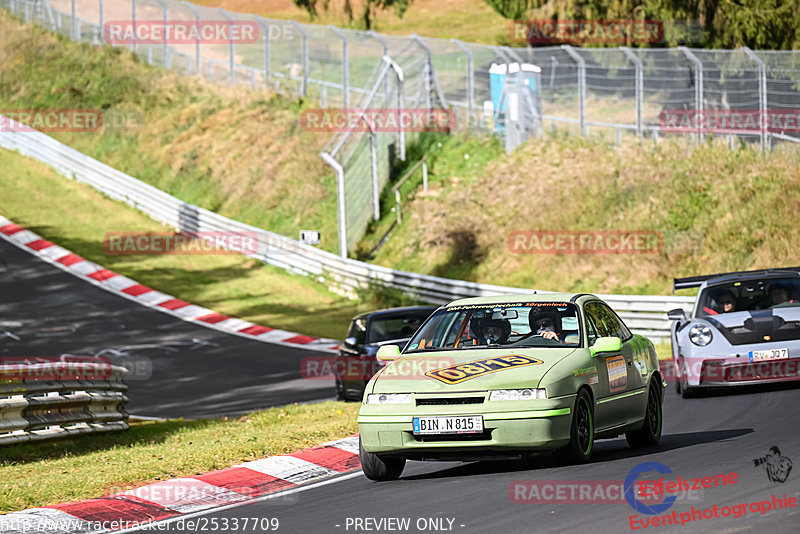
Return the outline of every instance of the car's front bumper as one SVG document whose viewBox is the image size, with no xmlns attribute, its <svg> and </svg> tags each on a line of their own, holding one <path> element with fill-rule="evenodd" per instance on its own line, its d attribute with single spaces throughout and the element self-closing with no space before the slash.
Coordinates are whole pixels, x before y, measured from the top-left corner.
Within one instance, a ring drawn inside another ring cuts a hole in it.
<svg viewBox="0 0 800 534">
<path fill-rule="evenodd" d="M 714 359 L 695 358 L 690 359 L 686 358 L 685 367 L 688 371 L 686 379 L 687 385 L 691 387 L 718 387 L 759 384 L 766 383 L 800 381 L 800 358 L 795 358 L 752 362 L 738 358 Z"/>
<path fill-rule="evenodd" d="M 368 452 L 400 454 L 410 458 L 445 459 L 457 457 L 459 452 L 469 455 L 476 453 L 500 453 L 519 450 L 529 451 L 557 449 L 568 444 L 570 437 L 571 413 L 576 395 L 547 400 L 547 409 L 503 411 L 494 411 L 462 409 L 459 414 L 446 409 L 439 414 L 425 413 L 393 415 L 376 413 L 376 409 L 359 415 L 358 422 L 362 443 Z M 482 415 L 484 423 L 484 434 L 464 434 L 441 436 L 414 436 L 412 420 L 415 415 Z"/>
</svg>

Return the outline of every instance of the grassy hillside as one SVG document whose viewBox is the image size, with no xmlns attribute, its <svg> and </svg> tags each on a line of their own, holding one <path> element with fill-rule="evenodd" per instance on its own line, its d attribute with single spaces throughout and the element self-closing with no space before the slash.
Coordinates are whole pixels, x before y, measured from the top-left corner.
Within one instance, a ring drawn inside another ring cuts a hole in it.
<svg viewBox="0 0 800 534">
<path fill-rule="evenodd" d="M 462 167 L 439 168 L 427 195 L 420 192 L 404 208 L 404 220 L 374 258 L 377 263 L 397 268 L 497 284 L 547 289 L 618 293 L 670 293 L 673 276 L 800 264 L 800 227 L 794 222 L 800 206 L 800 156 L 791 150 L 764 155 L 752 149 L 729 150 L 724 143 L 709 143 L 700 147 L 671 142 L 616 147 L 601 140 L 558 135 L 530 142 L 509 157 L 466 159 L 470 152 L 460 145 L 432 146 L 434 154 L 451 162 L 462 162 Z M 516 253 L 508 246 L 511 233 L 518 230 L 653 231 L 663 235 L 663 251 L 653 254 L 576 254 Z"/>
<path fill-rule="evenodd" d="M 336 204 L 334 175 L 317 154 L 330 135 L 302 131 L 297 117 L 303 104 L 249 88 L 227 88 L 152 67 L 139 61 L 126 49 L 75 44 L 32 25 L 24 26 L 0 10 L 0 109 L 51 108 L 88 108 L 132 111 L 141 115 L 140 124 L 133 123 L 123 131 L 56 133 L 52 136 L 89 155 L 190 202 L 240 220 L 296 238 L 300 229 L 335 228 Z M 323 233 L 323 248 L 336 251 L 335 233 Z"/>
</svg>

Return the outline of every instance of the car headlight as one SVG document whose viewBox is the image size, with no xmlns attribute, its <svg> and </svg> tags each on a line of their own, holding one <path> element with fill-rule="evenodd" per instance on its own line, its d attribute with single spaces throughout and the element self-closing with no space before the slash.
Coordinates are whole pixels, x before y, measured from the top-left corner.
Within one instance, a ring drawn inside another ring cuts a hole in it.
<svg viewBox="0 0 800 534">
<path fill-rule="evenodd" d="M 529 389 L 494 390 L 490 392 L 489 401 L 495 401 L 520 400 L 545 399 L 547 398 L 546 389 Z"/>
<path fill-rule="evenodd" d="M 411 403 L 411 394 L 369 394 L 367 397 L 367 404 L 407 404 Z"/>
<path fill-rule="evenodd" d="M 692 343 L 699 346 L 704 346 L 711 342 L 712 338 L 712 333 L 710 328 L 705 325 L 699 324 L 692 327 L 689 332 L 689 337 Z"/>
</svg>

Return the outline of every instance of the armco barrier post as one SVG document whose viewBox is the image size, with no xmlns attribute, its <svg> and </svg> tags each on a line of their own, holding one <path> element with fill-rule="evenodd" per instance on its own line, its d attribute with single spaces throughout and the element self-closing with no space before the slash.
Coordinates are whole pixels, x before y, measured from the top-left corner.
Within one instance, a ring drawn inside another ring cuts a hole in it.
<svg viewBox="0 0 800 534">
<path fill-rule="evenodd" d="M 473 115 L 474 107 L 474 60 L 472 52 L 469 49 L 464 43 L 457 39 L 450 40 L 457 45 L 465 54 L 467 57 L 467 74 L 466 78 L 467 86 L 467 100 L 468 120 L 467 124 L 474 119 Z"/>
<path fill-rule="evenodd" d="M 678 46 L 679 49 L 694 66 L 695 80 L 695 108 L 694 119 L 697 125 L 696 138 L 697 143 L 701 143 L 703 139 L 702 126 L 704 124 L 703 111 L 703 67 L 702 63 L 689 49 L 684 46 Z"/>
<path fill-rule="evenodd" d="M 99 15 L 100 37 L 100 42 L 105 44 L 104 25 L 104 0 L 99 0 Z"/>
<path fill-rule="evenodd" d="M 415 33 L 410 37 L 423 49 L 425 56 L 425 66 L 424 75 L 426 106 L 427 110 L 432 108 L 432 96 L 433 86 L 432 81 L 433 75 L 432 54 L 430 49 L 424 41 Z"/>
<path fill-rule="evenodd" d="M 271 58 L 270 53 L 271 49 L 270 28 L 269 23 L 263 18 L 259 16 L 255 16 L 254 18 L 264 31 L 264 77 L 265 85 L 269 86 L 271 79 Z"/>
<path fill-rule="evenodd" d="M 303 74 L 302 83 L 300 90 L 300 96 L 304 97 L 307 96 L 308 80 L 308 36 L 306 31 L 302 26 L 302 25 L 295 21 L 290 21 L 293 26 L 301 35 L 302 40 L 301 43 L 301 62 Z"/>
<path fill-rule="evenodd" d="M 195 70 L 194 74 L 200 75 L 201 56 L 200 53 L 200 15 L 195 6 L 189 2 L 184 1 L 183 3 L 191 10 L 195 17 L 196 32 L 195 49 Z"/>
<path fill-rule="evenodd" d="M 76 0 L 71 0 L 71 23 L 70 40 L 76 40 L 77 30 L 76 2 Z"/>
<path fill-rule="evenodd" d="M 388 56 L 383 56 L 383 60 L 389 65 L 395 73 L 397 82 L 397 108 L 401 110 L 403 106 L 404 90 L 404 77 L 402 68 Z M 399 159 L 404 162 L 406 158 L 405 145 L 405 134 L 402 126 L 402 122 L 398 120 L 398 147 Z M 386 105 L 388 109 L 388 101 Z"/>
<path fill-rule="evenodd" d="M 389 53 L 389 47 L 387 41 L 372 29 L 366 33 L 381 45 L 383 50 L 382 55 L 388 57 Z M 384 78 L 384 106 L 388 106 L 390 97 L 389 82 L 388 76 Z"/>
<path fill-rule="evenodd" d="M 637 136 L 641 137 L 642 133 L 643 115 L 643 66 L 641 60 L 627 47 L 624 46 L 619 48 L 634 65 L 635 69 L 635 89 L 636 111 L 637 116 L 636 127 Z"/>
<path fill-rule="evenodd" d="M 579 120 L 581 135 L 586 137 L 588 134 L 586 119 L 586 109 L 585 105 L 586 95 L 586 72 L 585 61 L 582 56 L 569 45 L 562 45 L 562 49 L 575 61 L 578 67 L 578 81 L 579 103 Z"/>
<path fill-rule="evenodd" d="M 361 118 L 368 128 L 370 137 L 370 152 L 371 168 L 372 190 L 373 217 L 376 222 L 380 219 L 380 209 L 379 198 L 380 194 L 378 182 L 377 157 L 377 141 L 376 134 L 373 122 L 365 114 L 361 114 Z"/>
<path fill-rule="evenodd" d="M 768 136 L 767 129 L 766 114 L 768 105 L 767 101 L 766 64 L 747 46 L 741 48 L 752 61 L 757 64 L 759 76 L 759 107 L 760 115 L 759 119 L 760 125 L 760 131 L 761 151 L 764 152 L 767 150 Z"/>
<path fill-rule="evenodd" d="M 163 15 L 163 20 L 165 35 L 164 41 L 162 45 L 162 61 L 163 67 L 168 69 L 171 68 L 170 48 L 167 41 L 166 34 L 166 29 L 168 26 L 169 11 L 169 7 L 165 0 L 157 0 L 162 7 Z"/>
<path fill-rule="evenodd" d="M 233 35 L 233 19 L 225 9 L 219 8 L 218 11 L 229 23 L 229 82 L 232 86 L 235 81 L 235 51 Z"/>
<path fill-rule="evenodd" d="M 341 164 L 334 159 L 331 155 L 326 152 L 321 152 L 320 157 L 334 169 L 337 175 L 338 218 L 338 227 L 339 253 L 342 258 L 347 258 L 347 246 L 345 198 L 344 179 L 344 170 Z"/>
<path fill-rule="evenodd" d="M 345 33 L 335 26 L 329 24 L 329 28 L 342 40 L 342 83 L 343 105 L 345 109 L 349 109 L 349 80 L 348 41 Z"/>
<path fill-rule="evenodd" d="M 130 50 L 135 52 L 136 48 L 136 34 L 137 30 L 136 25 L 136 0 L 131 0 L 132 28 L 132 41 L 130 45 Z"/>
</svg>

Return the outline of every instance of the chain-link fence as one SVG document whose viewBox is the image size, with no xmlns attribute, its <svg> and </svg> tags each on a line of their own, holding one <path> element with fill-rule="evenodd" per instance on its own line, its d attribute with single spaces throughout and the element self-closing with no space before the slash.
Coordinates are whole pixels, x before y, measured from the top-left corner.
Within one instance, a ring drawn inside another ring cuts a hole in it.
<svg viewBox="0 0 800 534">
<path fill-rule="evenodd" d="M 711 135 L 728 137 L 769 150 L 778 142 L 800 143 L 800 51 L 707 50 L 679 48 L 576 48 L 569 45 L 521 48 L 481 45 L 453 40 L 395 36 L 266 18 L 168 0 L 0 0 L 0 7 L 76 40 L 125 46 L 151 63 L 220 82 L 264 86 L 319 102 L 320 107 L 354 109 L 445 108 L 452 111 L 454 129 L 490 130 L 507 137 L 507 148 L 512 149 L 532 133 L 540 132 L 544 122 L 583 134 L 612 132 L 620 143 L 624 134 L 657 137 L 679 135 L 700 141 Z M 404 145 L 413 131 L 386 131 L 368 127 L 367 115 L 356 114 L 355 126 L 337 130 L 321 155 L 336 170 L 340 183 L 340 251 L 345 255 L 363 234 L 370 219 L 378 215 L 376 200 L 389 178 L 391 158 L 405 159 Z M 523 94 L 511 69 L 527 63 L 536 69 L 536 86 Z M 505 67 L 509 74 L 502 85 L 493 86 L 492 65 Z M 511 129 L 505 126 L 509 118 L 517 120 Z"/>
</svg>

